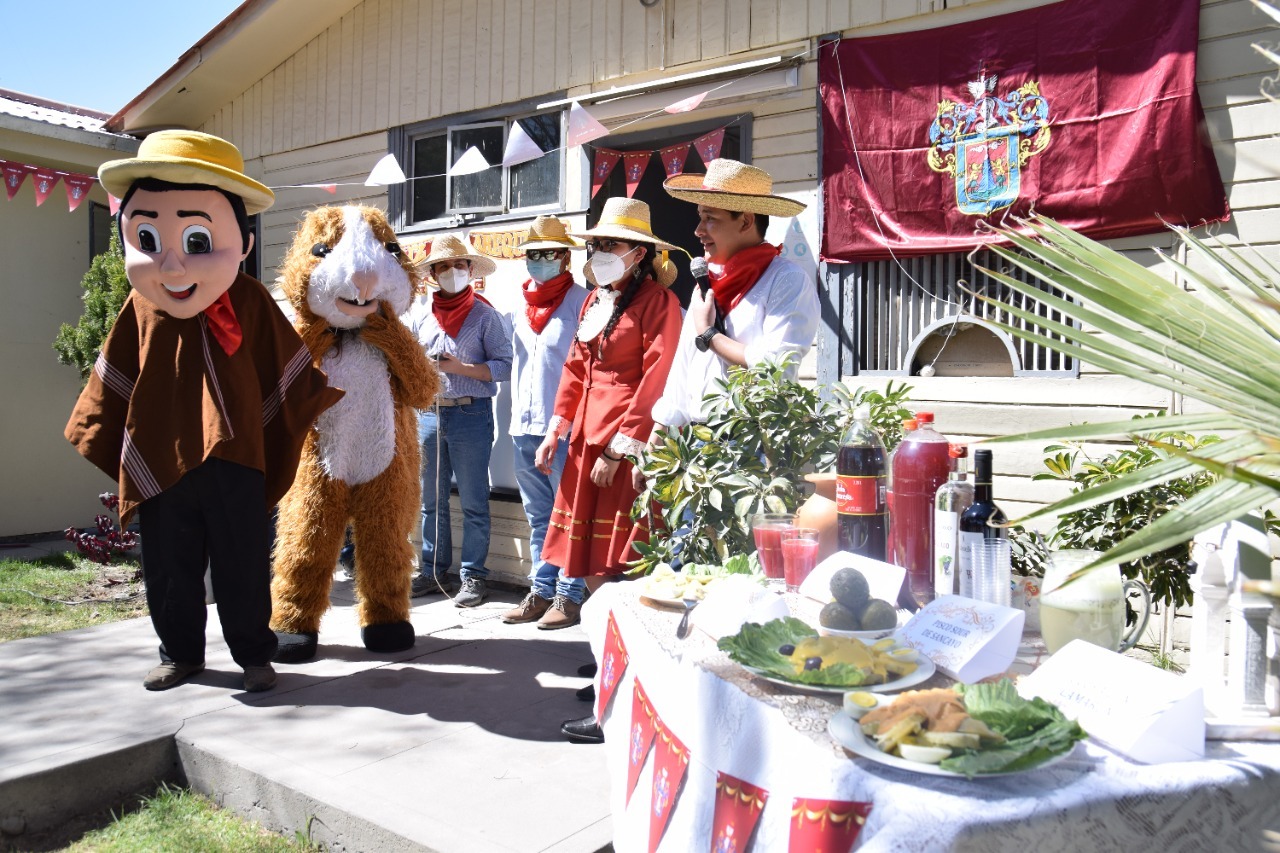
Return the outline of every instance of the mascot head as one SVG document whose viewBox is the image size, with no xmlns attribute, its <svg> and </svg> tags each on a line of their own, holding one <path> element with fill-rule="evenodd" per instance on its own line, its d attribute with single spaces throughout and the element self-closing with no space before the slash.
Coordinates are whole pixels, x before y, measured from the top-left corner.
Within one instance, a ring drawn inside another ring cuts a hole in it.
<svg viewBox="0 0 1280 853">
<path fill-rule="evenodd" d="M 125 254 L 126 272 L 132 288 L 168 315 L 186 320 L 204 311 L 230 288 L 253 244 L 247 216 L 268 209 L 275 199 L 270 189 L 245 175 L 243 160 L 236 146 L 217 137 L 193 131 L 171 130 L 154 133 L 141 142 L 137 157 L 106 162 L 99 169 L 99 179 L 109 193 L 122 199 L 117 221 Z"/>
<path fill-rule="evenodd" d="M 401 250 L 394 232 L 382 211 L 372 206 L 321 207 L 308 213 L 299 227 L 284 262 L 282 289 L 302 320 L 317 318 L 337 329 L 361 328 L 368 316 L 379 310 L 380 303 L 386 303 L 392 313 L 399 315 L 408 309 L 417 284 L 414 269 Z"/>
</svg>

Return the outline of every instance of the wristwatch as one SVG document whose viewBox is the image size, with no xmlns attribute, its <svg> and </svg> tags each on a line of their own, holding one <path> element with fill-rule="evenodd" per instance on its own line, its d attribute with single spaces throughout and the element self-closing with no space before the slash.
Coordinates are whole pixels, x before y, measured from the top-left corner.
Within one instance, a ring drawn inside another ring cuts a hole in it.
<svg viewBox="0 0 1280 853">
<path fill-rule="evenodd" d="M 707 330 L 695 337 L 695 345 L 699 352 L 705 352 L 710 348 L 712 339 L 721 332 L 713 326 L 707 328 Z"/>
</svg>

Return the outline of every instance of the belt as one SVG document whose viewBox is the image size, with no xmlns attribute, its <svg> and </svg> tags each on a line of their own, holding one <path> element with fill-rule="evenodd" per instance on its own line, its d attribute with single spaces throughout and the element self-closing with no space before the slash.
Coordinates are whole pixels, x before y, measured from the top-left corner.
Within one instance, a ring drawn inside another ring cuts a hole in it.
<svg viewBox="0 0 1280 853">
<path fill-rule="evenodd" d="M 449 398 L 437 398 L 435 402 L 435 406 L 444 407 L 462 406 L 471 404 L 475 398 L 468 396 L 463 397 Z"/>
</svg>

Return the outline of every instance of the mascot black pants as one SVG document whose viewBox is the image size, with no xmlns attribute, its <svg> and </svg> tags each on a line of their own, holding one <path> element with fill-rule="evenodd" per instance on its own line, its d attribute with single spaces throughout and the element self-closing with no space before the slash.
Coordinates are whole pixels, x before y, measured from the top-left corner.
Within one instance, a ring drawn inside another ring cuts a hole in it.
<svg viewBox="0 0 1280 853">
<path fill-rule="evenodd" d="M 223 634 L 235 662 L 242 667 L 269 664 L 278 644 L 269 624 L 271 614 L 268 519 L 263 473 L 257 470 L 212 457 L 183 476 L 174 486 L 139 505 L 144 580 L 152 623 L 161 641 L 160 658 L 181 663 L 204 662 L 206 614 L 204 576 L 208 566 Z"/>
</svg>

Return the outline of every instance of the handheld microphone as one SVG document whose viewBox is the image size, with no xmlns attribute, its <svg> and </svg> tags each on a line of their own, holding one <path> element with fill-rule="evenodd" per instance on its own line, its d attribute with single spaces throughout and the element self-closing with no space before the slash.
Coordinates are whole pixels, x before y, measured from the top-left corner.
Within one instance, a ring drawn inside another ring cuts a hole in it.
<svg viewBox="0 0 1280 853">
<path fill-rule="evenodd" d="M 690 263 L 690 271 L 704 298 L 710 288 L 710 284 L 707 261 L 701 257 L 693 257 Z"/>
</svg>

